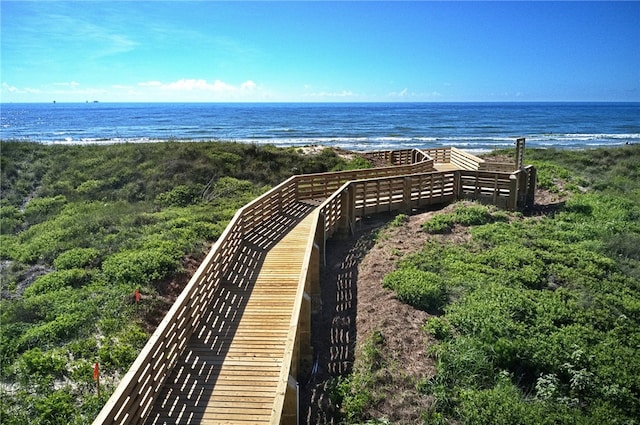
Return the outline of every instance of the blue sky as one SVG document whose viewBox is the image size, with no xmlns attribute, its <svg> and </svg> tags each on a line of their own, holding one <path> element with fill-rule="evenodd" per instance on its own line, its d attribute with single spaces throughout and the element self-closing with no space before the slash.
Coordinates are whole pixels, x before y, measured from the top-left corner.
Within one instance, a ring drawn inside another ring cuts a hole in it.
<svg viewBox="0 0 640 425">
<path fill-rule="evenodd" d="M 1 1 L 1 102 L 165 101 L 170 102 L 299 102 L 596 101 L 640 101 L 640 2 L 338 2 L 96 1 Z"/>
</svg>

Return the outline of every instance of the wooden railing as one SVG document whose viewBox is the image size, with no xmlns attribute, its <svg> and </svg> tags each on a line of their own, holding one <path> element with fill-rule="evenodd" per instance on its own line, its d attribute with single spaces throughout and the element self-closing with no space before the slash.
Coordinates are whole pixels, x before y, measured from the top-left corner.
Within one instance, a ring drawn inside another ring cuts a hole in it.
<svg viewBox="0 0 640 425">
<path fill-rule="evenodd" d="M 254 230 L 278 215 L 285 213 L 295 202 L 323 200 L 315 212 L 314 223 L 304 254 L 304 262 L 307 266 L 301 276 L 284 359 L 284 365 L 276 396 L 276 404 L 271 424 L 278 424 L 285 415 L 290 415 L 292 393 L 290 376 L 295 376 L 301 348 L 301 340 L 308 332 L 300 323 L 306 316 L 299 313 L 305 306 L 310 283 L 318 280 L 317 264 L 324 250 L 326 240 L 337 232 L 351 232 L 357 219 L 376 213 L 394 211 L 406 211 L 432 204 L 449 202 L 460 198 L 482 200 L 512 210 L 533 204 L 535 189 L 535 169 L 529 166 L 512 173 L 498 173 L 479 170 L 483 160 L 459 150 L 452 149 L 391 151 L 382 156 L 403 165 L 363 170 L 293 176 L 237 211 L 222 234 L 153 334 L 95 420 L 93 424 L 131 424 L 143 422 L 166 379 L 184 350 L 191 335 L 198 326 L 215 293 L 215 289 L 233 264 L 245 237 L 268 239 L 274 235 L 257 235 Z M 452 162 L 462 170 L 444 172 L 434 170 L 434 157 L 436 162 Z"/>
<path fill-rule="evenodd" d="M 376 168 L 335 172 L 321 173 L 295 176 L 298 200 L 325 199 L 336 191 L 346 182 L 350 181 L 408 174 L 429 172 L 434 170 L 434 161 L 425 155 L 421 161 L 413 164 Z"/>
<path fill-rule="evenodd" d="M 429 148 L 427 149 L 422 149 L 422 153 L 423 152 L 431 158 L 437 163 L 450 163 L 451 153 L 451 148 Z"/>
<path fill-rule="evenodd" d="M 390 165 L 414 165 L 423 161 L 431 159 L 423 150 L 413 148 L 415 149 L 392 150 L 386 151 L 380 151 L 366 152 L 362 155 L 368 159 L 384 162 Z"/>
<path fill-rule="evenodd" d="M 315 292 L 319 292 L 320 253 L 318 244 L 322 233 L 317 230 L 321 229 L 318 212 L 317 210 L 313 212 L 313 221 L 303 256 L 303 269 L 301 273 L 295 298 L 288 332 L 283 361 L 270 422 L 271 425 L 294 424 L 298 423 L 297 405 L 298 394 L 297 379 L 302 358 L 306 355 L 310 359 L 312 355 L 310 351 L 311 343 L 311 295 Z"/>
<path fill-rule="evenodd" d="M 511 173 L 518 169 L 517 168 L 515 163 L 506 163 L 492 162 L 486 161 L 479 164 L 479 171 L 496 172 L 502 172 Z"/>
<path fill-rule="evenodd" d="M 450 202 L 456 199 L 457 172 L 445 172 L 433 171 L 433 172 L 413 174 L 354 181 L 346 183 L 323 202 L 319 207 L 320 213 L 324 220 L 325 233 L 327 238 L 331 237 L 336 231 L 351 231 L 357 219 L 373 214 L 384 212 L 403 211 L 409 213 L 414 209 L 433 204 Z"/>
<path fill-rule="evenodd" d="M 292 177 L 238 210 L 226 228 L 151 337 L 95 420 L 93 424 L 125 424 L 140 423 L 144 420 L 166 379 L 184 350 L 191 335 L 198 325 L 215 293 L 215 289 L 233 264 L 243 240 L 254 229 L 297 201 L 295 177 Z"/>
</svg>

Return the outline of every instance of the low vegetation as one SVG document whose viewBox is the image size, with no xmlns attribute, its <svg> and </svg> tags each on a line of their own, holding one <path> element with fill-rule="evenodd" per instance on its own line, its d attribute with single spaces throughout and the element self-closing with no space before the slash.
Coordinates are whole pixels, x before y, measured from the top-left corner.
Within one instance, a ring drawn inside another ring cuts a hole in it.
<svg viewBox="0 0 640 425">
<path fill-rule="evenodd" d="M 317 172 L 353 167 L 328 149 L 313 155 L 302 155 L 294 150 L 235 143 L 185 143 L 129 144 L 94 146 L 57 146 L 5 141 L 1 142 L 2 197 L 0 203 L 0 275 L 2 279 L 2 297 L 0 301 L 0 424 L 78 424 L 91 422 L 170 305 L 172 299 L 198 263 L 238 208 L 292 174 Z M 100 364 L 102 390 L 99 397 L 92 371 L 95 362 Z M 136 304 L 135 291 L 140 292 L 141 300 Z"/>
<path fill-rule="evenodd" d="M 487 206 L 461 203 L 450 212 L 436 213 L 422 224 L 423 231 L 433 235 L 420 250 L 399 260 L 394 271 L 385 277 L 382 284 L 395 292 L 398 299 L 431 314 L 422 327 L 429 355 L 421 360 L 435 365 L 434 375 L 416 381 L 416 389 L 431 407 L 419 413 L 424 424 L 636 424 L 640 415 L 640 147 L 586 151 L 527 151 L 527 161 L 538 166 L 540 187 L 561 196 L 558 202 L 527 214 L 506 213 Z M 370 414 L 382 399 L 394 396 L 380 376 L 385 360 L 384 328 L 365 338 L 351 375 L 339 382 L 334 393 L 346 423 L 387 423 L 384 416 Z M 450 232 L 470 234 L 470 238 L 447 238 Z"/>
<path fill-rule="evenodd" d="M 314 155 L 300 155 L 296 150 L 227 143 L 169 143 L 92 146 L 50 146 L 20 142 L 1 142 L 0 263 L 2 294 L 0 302 L 0 424 L 82 424 L 92 421 L 171 303 L 174 295 L 238 208 L 292 174 L 368 166 L 361 158 L 348 163 L 328 149 Z M 433 236 L 418 252 L 405 256 L 381 283 L 405 303 L 430 313 L 422 328 L 429 355 L 421 360 L 434 363 L 435 374 L 418 380 L 406 375 L 430 407 L 420 413 L 424 424 L 635 424 L 640 414 L 640 148 L 631 147 L 590 151 L 527 151 L 527 161 L 539 169 L 539 187 L 558 196 L 559 201 L 531 214 L 507 213 L 483 205 L 461 204 L 424 222 L 421 230 Z M 371 408 L 385 398 L 387 377 L 394 365 L 388 362 L 386 332 L 383 328 L 366 337 L 351 375 L 333 382 L 335 403 L 341 406 L 344 423 L 389 423 L 384 417 L 370 415 Z M 100 363 L 102 391 L 98 397 L 92 365 Z M 399 215 L 388 229 L 404 227 L 410 217 Z M 448 233 L 467 232 L 470 236 L 451 243 Z M 136 290 L 143 299 L 136 303 Z"/>
</svg>

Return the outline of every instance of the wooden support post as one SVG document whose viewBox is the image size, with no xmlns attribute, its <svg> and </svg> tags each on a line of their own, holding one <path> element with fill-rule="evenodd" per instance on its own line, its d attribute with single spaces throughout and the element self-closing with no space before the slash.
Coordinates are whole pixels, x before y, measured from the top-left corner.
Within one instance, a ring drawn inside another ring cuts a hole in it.
<svg viewBox="0 0 640 425">
<path fill-rule="evenodd" d="M 517 209 L 520 210 L 525 209 L 526 205 L 528 193 L 528 184 L 529 180 L 528 173 L 526 169 L 522 168 L 518 177 L 518 198 Z"/>
<path fill-rule="evenodd" d="M 327 238 L 326 231 L 326 218 L 324 214 L 319 214 L 319 219 L 317 233 L 318 231 L 317 237 L 317 241 L 319 248 L 319 254 L 322 267 L 326 267 L 326 242 Z"/>
<path fill-rule="evenodd" d="M 298 390 L 299 390 L 297 381 L 290 375 L 289 378 L 285 396 L 283 408 L 280 423 L 282 425 L 298 425 Z"/>
<path fill-rule="evenodd" d="M 454 194 L 456 199 L 462 199 L 463 197 L 462 190 L 462 186 L 461 171 L 457 169 L 454 173 Z M 433 188 L 433 181 L 431 187 Z"/>
<path fill-rule="evenodd" d="M 311 295 L 305 292 L 302 302 L 299 323 L 298 325 L 300 330 L 300 364 L 299 375 L 303 376 L 310 372 L 313 365 L 313 349 L 311 343 L 311 324 L 312 302 Z"/>
<path fill-rule="evenodd" d="M 516 170 L 522 169 L 523 167 L 524 162 L 525 142 L 525 138 L 518 138 L 516 141 L 516 165 L 515 163 Z"/>
<path fill-rule="evenodd" d="M 402 206 L 401 210 L 406 214 L 411 214 L 412 210 L 412 179 L 409 175 L 403 178 L 403 191 Z"/>
<path fill-rule="evenodd" d="M 477 169 L 475 172 L 474 195 L 474 200 L 478 200 L 480 197 L 480 192 L 479 177 Z"/>
<path fill-rule="evenodd" d="M 520 172 L 516 171 L 510 175 L 509 192 L 509 197 L 507 201 L 507 210 L 514 211 L 517 209 L 518 191 L 518 180 Z"/>
<path fill-rule="evenodd" d="M 535 194 L 537 187 L 537 169 L 531 165 L 526 167 L 528 174 L 528 181 L 526 203 L 526 208 L 532 208 L 535 204 Z"/>
<path fill-rule="evenodd" d="M 341 193 L 340 197 L 341 207 L 340 205 L 341 214 L 338 227 L 338 233 L 342 236 L 348 236 L 350 228 L 350 223 L 352 219 L 351 213 L 350 198 L 350 192 L 351 184 L 348 188 Z"/>
<path fill-rule="evenodd" d="M 355 184 L 349 184 L 347 191 L 348 195 L 347 200 L 347 204 L 349 220 L 347 223 L 348 225 L 348 230 L 353 236 L 354 232 L 353 227 L 355 223 Z"/>
<path fill-rule="evenodd" d="M 321 305 L 320 273 L 320 265 L 321 259 L 320 246 L 314 242 L 309 269 L 310 276 L 309 277 L 309 292 L 312 302 L 311 307 L 312 313 L 319 312 Z"/>
</svg>

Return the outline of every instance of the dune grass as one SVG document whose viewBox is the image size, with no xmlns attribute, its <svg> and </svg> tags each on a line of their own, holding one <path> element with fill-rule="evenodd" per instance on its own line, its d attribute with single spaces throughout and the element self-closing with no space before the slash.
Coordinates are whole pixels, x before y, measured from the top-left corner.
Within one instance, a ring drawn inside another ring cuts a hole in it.
<svg viewBox="0 0 640 425">
<path fill-rule="evenodd" d="M 427 361 L 435 362 L 436 374 L 417 383 L 417 390 L 432 401 L 430 410 L 421 413 L 425 423 L 488 424 L 634 424 L 640 415 L 640 146 L 584 151 L 527 151 L 527 160 L 539 168 L 541 186 L 569 197 L 546 217 L 497 212 L 483 205 L 460 205 L 451 213 L 439 213 L 422 225 L 425 232 L 447 233 L 456 225 L 471 233 L 471 241 L 454 244 L 443 238 L 432 238 L 421 250 L 402 259 L 382 284 L 397 292 L 397 298 L 434 315 L 424 325 L 424 332 L 432 338 Z M 372 376 L 369 357 L 357 358 L 353 374 L 341 383 L 339 393 L 346 423 L 384 423 L 384 418 L 371 417 L 367 412 L 386 390 Z"/>
<path fill-rule="evenodd" d="M 158 323 L 169 304 L 162 297 L 162 283 L 180 276 L 188 259 L 198 262 L 221 233 L 237 209 L 269 188 L 296 173 L 321 172 L 350 166 L 329 149 L 315 155 L 302 155 L 295 150 L 234 143 L 184 143 L 128 144 L 97 146 L 51 146 L 32 143 L 4 141 L 0 143 L 2 174 L 2 197 L 0 203 L 0 252 L 2 287 L 0 306 L 0 347 L 1 387 L 0 424 L 82 424 L 91 422 L 147 340 L 153 323 Z M 102 391 L 98 398 L 93 378 L 94 362 L 100 363 Z M 133 295 L 137 289 L 142 295 L 142 302 L 136 305 Z"/>
</svg>

